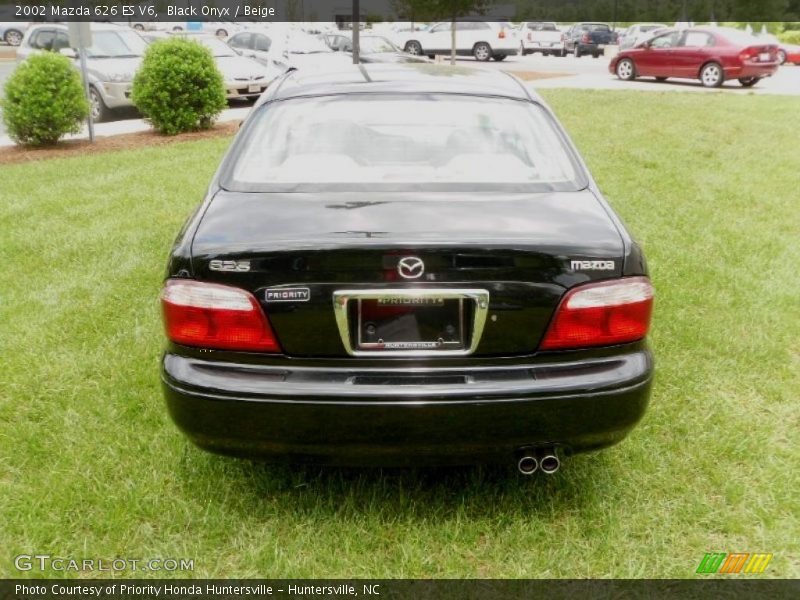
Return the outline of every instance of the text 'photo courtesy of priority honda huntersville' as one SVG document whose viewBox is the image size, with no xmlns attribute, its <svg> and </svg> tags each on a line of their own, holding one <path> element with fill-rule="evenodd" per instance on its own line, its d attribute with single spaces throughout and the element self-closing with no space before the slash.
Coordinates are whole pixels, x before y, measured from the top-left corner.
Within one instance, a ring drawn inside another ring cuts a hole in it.
<svg viewBox="0 0 800 600">
<path fill-rule="evenodd" d="M 168 343 L 161 371 L 169 413 L 183 432 L 201 448 L 230 454 L 341 465 L 392 465 L 514 463 L 524 473 L 557 471 L 564 455 L 609 446 L 622 440 L 646 412 L 653 375 L 653 359 L 646 343 L 654 296 L 642 252 L 600 193 L 570 140 L 545 102 L 508 74 L 428 64 L 388 65 L 352 66 L 327 74 L 288 73 L 269 87 L 243 124 L 211 184 L 204 202 L 189 220 L 173 246 L 161 299 Z"/>
</svg>

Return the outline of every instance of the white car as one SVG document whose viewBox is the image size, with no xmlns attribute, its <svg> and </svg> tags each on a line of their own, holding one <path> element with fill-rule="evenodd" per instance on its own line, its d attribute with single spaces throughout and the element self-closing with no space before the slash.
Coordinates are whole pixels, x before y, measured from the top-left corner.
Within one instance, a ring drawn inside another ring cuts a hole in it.
<svg viewBox="0 0 800 600">
<path fill-rule="evenodd" d="M 622 33 L 619 37 L 619 49 L 622 50 L 630 48 L 642 41 L 650 37 L 659 29 L 667 28 L 667 25 L 658 23 L 642 23 L 631 26 Z"/>
<path fill-rule="evenodd" d="M 140 65 L 142 57 L 147 47 L 145 40 L 136 32 L 129 28 L 107 23 L 91 23 L 92 45 L 86 49 L 87 57 L 87 68 L 90 87 L 90 103 L 93 118 L 98 122 L 110 118 L 112 109 L 133 106 L 130 97 L 133 78 Z M 34 24 L 27 30 L 17 51 L 17 61 L 23 61 L 33 54 L 49 51 L 62 53 L 77 62 L 77 52 L 70 47 L 67 26 L 62 23 Z"/>
<path fill-rule="evenodd" d="M 550 22 L 538 21 L 536 22 L 525 22 L 521 23 L 519 28 L 520 42 L 520 54 L 525 55 L 540 52 L 544 55 L 554 55 L 565 56 L 565 50 L 563 36 L 562 32 L 558 28 L 555 22 Z"/>
<path fill-rule="evenodd" d="M 456 22 L 456 55 L 461 56 L 474 56 L 478 61 L 503 60 L 508 56 L 519 54 L 519 39 L 517 31 L 507 22 L 468 20 Z M 432 58 L 436 55 L 449 55 L 451 50 L 452 21 L 445 21 L 434 24 L 424 31 L 408 32 L 398 37 L 398 45 L 406 52 L 416 55 L 427 55 Z"/>
<path fill-rule="evenodd" d="M 261 95 L 275 78 L 283 74 L 284 70 L 273 63 L 266 64 L 241 55 L 226 43 L 215 36 L 204 34 L 178 34 L 194 40 L 204 45 L 211 51 L 218 69 L 223 77 L 227 99 L 253 99 Z"/>
</svg>

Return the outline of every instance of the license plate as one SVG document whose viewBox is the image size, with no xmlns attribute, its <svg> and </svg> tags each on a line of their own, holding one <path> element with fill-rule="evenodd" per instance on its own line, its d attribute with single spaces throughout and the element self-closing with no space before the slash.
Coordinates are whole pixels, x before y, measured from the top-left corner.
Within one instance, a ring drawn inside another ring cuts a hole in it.
<svg viewBox="0 0 800 600">
<path fill-rule="evenodd" d="M 250 84 L 248 88 L 248 92 L 251 93 L 257 93 L 261 91 L 261 87 L 260 84 Z"/>
<path fill-rule="evenodd" d="M 465 356 L 474 352 L 481 338 L 489 307 L 489 291 L 480 289 L 425 288 L 389 288 L 366 290 L 336 290 L 333 295 L 336 322 L 345 350 L 352 356 Z"/>
<path fill-rule="evenodd" d="M 605 49 L 605 45 L 603 44 L 598 44 L 597 46 L 598 50 L 603 50 Z"/>
<path fill-rule="evenodd" d="M 762 62 L 769 62 L 771 57 L 770 58 L 770 53 L 766 52 L 759 54 L 759 60 Z"/>
<path fill-rule="evenodd" d="M 464 349 L 464 300 L 460 298 L 446 298 L 431 296 L 418 298 L 395 298 L 363 299 L 358 302 L 357 347 L 362 350 L 459 350 Z"/>
</svg>

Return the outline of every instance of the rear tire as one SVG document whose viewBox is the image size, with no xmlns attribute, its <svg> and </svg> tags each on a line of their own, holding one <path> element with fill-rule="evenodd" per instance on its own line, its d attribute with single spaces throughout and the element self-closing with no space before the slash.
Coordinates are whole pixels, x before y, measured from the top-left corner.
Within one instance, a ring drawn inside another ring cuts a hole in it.
<svg viewBox="0 0 800 600">
<path fill-rule="evenodd" d="M 417 56 L 422 55 L 422 48 L 420 43 L 412 40 L 407 42 L 404 49 L 408 53 Z"/>
<path fill-rule="evenodd" d="M 20 45 L 23 38 L 23 34 L 19 31 L 14 29 L 9 29 L 4 36 L 4 41 L 11 46 L 15 47 Z"/>
<path fill-rule="evenodd" d="M 760 81 L 760 77 L 751 77 L 747 78 L 740 78 L 739 83 L 744 87 L 752 87 L 756 85 Z"/>
<path fill-rule="evenodd" d="M 636 72 L 635 65 L 631 59 L 627 58 L 624 58 L 618 62 L 616 68 L 616 73 L 619 79 L 626 81 L 633 81 L 636 77 Z"/>
<path fill-rule="evenodd" d="M 710 62 L 703 66 L 700 72 L 700 79 L 703 86 L 711 88 L 718 88 L 724 83 L 724 72 L 720 64 L 716 62 Z"/>
<path fill-rule="evenodd" d="M 473 48 L 473 55 L 475 59 L 481 62 L 485 62 L 489 60 L 492 56 L 491 47 L 487 43 L 483 42 L 478 42 Z"/>
<path fill-rule="evenodd" d="M 144 26 L 142 24 L 138 23 L 133 26 L 134 31 L 135 30 L 138 31 L 142 31 L 144 30 Z"/>
<path fill-rule="evenodd" d="M 224 29 L 218 29 L 216 32 L 216 37 L 227 38 L 228 36 L 228 32 Z"/>
<path fill-rule="evenodd" d="M 105 122 L 110 118 L 111 112 L 109 108 L 105 104 L 99 92 L 94 87 L 90 87 L 89 95 L 90 101 L 90 108 L 92 116 L 94 122 L 99 123 Z"/>
</svg>

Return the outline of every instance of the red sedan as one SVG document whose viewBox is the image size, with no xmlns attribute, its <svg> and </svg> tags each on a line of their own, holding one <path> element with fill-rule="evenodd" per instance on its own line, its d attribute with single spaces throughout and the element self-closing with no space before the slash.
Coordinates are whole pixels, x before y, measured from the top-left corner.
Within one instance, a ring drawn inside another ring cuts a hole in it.
<svg viewBox="0 0 800 600">
<path fill-rule="evenodd" d="M 781 44 L 778 51 L 778 58 L 781 64 L 791 64 L 800 65 L 800 46 L 785 44 Z"/>
<path fill-rule="evenodd" d="M 683 30 L 670 30 L 662 32 L 630 49 L 622 51 L 610 61 L 609 70 L 623 80 L 632 80 L 640 76 L 650 76 L 662 81 L 668 78 L 699 79 L 705 87 L 720 87 L 725 80 L 736 79 L 745 87 L 753 86 L 763 78 L 773 75 L 780 65 L 777 45 L 763 42 L 745 32 L 728 28 L 692 28 Z"/>
</svg>

